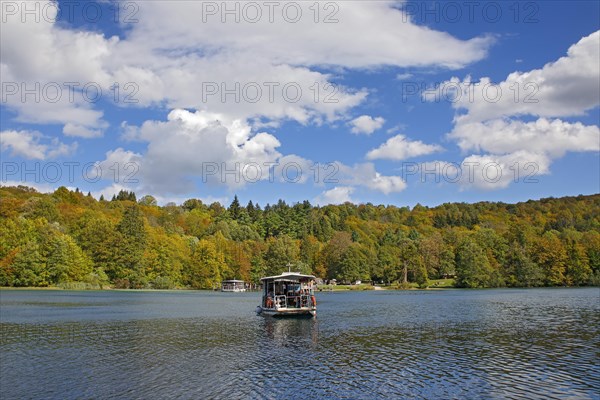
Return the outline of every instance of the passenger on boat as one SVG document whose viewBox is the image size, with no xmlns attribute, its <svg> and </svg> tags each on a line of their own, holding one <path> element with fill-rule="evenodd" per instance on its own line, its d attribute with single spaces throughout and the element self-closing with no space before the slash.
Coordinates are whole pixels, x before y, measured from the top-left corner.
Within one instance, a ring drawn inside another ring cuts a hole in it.
<svg viewBox="0 0 600 400">
<path fill-rule="evenodd" d="M 267 296 L 265 304 L 266 308 L 273 308 L 274 302 L 273 304 L 273 299 L 272 294 L 273 293 L 269 292 L 268 296 Z"/>
</svg>

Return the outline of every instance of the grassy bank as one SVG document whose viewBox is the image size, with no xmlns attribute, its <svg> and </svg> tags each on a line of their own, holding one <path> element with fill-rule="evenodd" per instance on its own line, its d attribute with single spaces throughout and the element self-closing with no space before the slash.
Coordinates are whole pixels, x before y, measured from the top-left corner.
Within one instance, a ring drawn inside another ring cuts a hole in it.
<svg viewBox="0 0 600 400">
<path fill-rule="evenodd" d="M 405 285 L 399 283 L 395 283 L 390 285 L 373 285 L 369 284 L 349 285 L 321 285 L 322 291 L 353 291 L 376 290 L 407 290 L 420 289 L 417 283 L 409 283 Z M 443 289 L 454 288 L 455 283 L 454 279 L 439 279 L 435 280 L 430 280 L 429 285 L 427 289 Z"/>
</svg>

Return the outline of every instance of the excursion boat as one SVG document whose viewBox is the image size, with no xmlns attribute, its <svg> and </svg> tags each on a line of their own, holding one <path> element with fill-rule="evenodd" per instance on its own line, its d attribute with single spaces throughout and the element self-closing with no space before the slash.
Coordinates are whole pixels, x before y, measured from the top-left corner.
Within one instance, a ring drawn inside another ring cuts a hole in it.
<svg viewBox="0 0 600 400">
<path fill-rule="evenodd" d="M 295 272 L 285 272 L 280 275 L 261 278 L 263 289 L 261 304 L 257 308 L 257 313 L 260 314 L 277 317 L 284 316 L 316 316 L 316 300 L 314 295 L 315 281 L 315 276 L 311 275 L 306 275 Z"/>
<path fill-rule="evenodd" d="M 223 280 L 221 286 L 221 292 L 245 292 L 246 290 L 246 286 L 244 281 L 242 280 Z"/>
</svg>

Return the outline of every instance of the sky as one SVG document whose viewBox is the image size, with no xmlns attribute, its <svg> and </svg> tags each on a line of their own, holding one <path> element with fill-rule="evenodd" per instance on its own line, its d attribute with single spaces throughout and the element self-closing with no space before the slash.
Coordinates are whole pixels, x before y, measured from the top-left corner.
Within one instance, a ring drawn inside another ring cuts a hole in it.
<svg viewBox="0 0 600 400">
<path fill-rule="evenodd" d="M 513 202 L 600 192 L 600 2 L 594 1 L 367 1 L 230 2 L 194 1 L 0 1 L 0 54 L 0 146 L 1 186 L 27 185 L 48 193 L 61 185 L 108 198 L 122 190 L 135 191 L 138 197 L 151 194 L 162 204 L 194 198 L 228 205 L 236 194 L 243 204 L 251 200 L 264 206 L 282 199 L 291 204 L 307 200 L 319 206 L 349 202 L 406 206 L 485 201 Z"/>
</svg>

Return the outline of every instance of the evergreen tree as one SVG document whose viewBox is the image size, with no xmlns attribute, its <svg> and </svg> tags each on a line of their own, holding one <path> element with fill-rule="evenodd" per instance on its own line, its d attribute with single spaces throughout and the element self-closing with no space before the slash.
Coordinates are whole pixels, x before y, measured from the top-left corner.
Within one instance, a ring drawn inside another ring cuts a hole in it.
<svg viewBox="0 0 600 400">
<path fill-rule="evenodd" d="M 148 282 L 146 278 L 144 269 L 141 263 L 146 244 L 147 235 L 144 224 L 144 218 L 138 206 L 134 205 L 126 209 L 122 219 L 117 226 L 117 231 L 122 235 L 122 241 L 119 247 L 120 253 L 120 260 L 124 268 L 121 278 L 129 282 L 130 287 L 138 288 L 146 286 Z"/>
<path fill-rule="evenodd" d="M 235 195 L 233 200 L 229 207 L 228 211 L 231 216 L 232 219 L 237 220 L 241 217 L 240 216 L 241 209 L 239 201 L 237 195 Z"/>
</svg>

